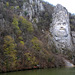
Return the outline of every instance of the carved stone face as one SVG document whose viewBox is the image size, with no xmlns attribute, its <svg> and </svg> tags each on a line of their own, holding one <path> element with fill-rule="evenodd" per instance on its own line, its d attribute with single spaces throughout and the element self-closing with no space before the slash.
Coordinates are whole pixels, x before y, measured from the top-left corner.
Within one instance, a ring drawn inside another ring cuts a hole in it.
<svg viewBox="0 0 75 75">
<path fill-rule="evenodd" d="M 67 49 L 71 50 L 73 46 L 72 45 L 71 37 L 70 32 L 69 18 L 69 14 L 67 10 L 68 9 L 66 9 L 61 5 L 58 4 L 54 9 L 54 13 L 52 15 L 52 21 L 50 31 L 52 34 L 54 43 L 58 49 L 59 50 L 63 51 L 63 49 L 69 48 Z"/>
<path fill-rule="evenodd" d="M 59 22 L 61 21 L 56 22 L 56 23 L 53 27 L 54 36 L 57 37 L 67 37 L 68 35 L 68 25 L 64 19 L 63 21 Z"/>
</svg>

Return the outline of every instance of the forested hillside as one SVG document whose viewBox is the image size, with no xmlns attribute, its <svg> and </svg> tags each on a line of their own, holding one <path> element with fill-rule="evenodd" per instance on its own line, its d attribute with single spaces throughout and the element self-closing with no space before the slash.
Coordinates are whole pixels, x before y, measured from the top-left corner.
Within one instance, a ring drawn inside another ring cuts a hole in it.
<svg viewBox="0 0 75 75">
<path fill-rule="evenodd" d="M 23 4 L 24 2 L 28 2 L 28 0 L 0 0 L 0 72 L 14 71 L 17 70 L 31 69 L 36 68 L 44 68 L 57 67 L 64 66 L 62 59 L 59 56 L 57 50 L 56 50 L 54 45 L 51 43 L 50 38 L 52 38 L 49 31 L 50 25 L 52 19 L 52 15 L 54 6 L 53 6 L 50 4 L 42 1 L 42 3 L 44 7 L 45 10 L 42 12 L 38 12 L 41 14 L 34 14 L 36 15 L 32 16 L 32 20 L 29 20 L 29 16 L 27 16 L 27 12 L 21 13 L 23 10 Z M 70 15 L 70 19 L 71 27 L 72 30 L 75 30 L 75 26 L 74 28 L 75 23 L 74 21 L 75 17 L 74 15 Z M 34 2 L 33 7 L 35 4 Z M 38 17 L 38 22 L 37 20 Z M 69 57 L 71 57 L 70 55 Z"/>
</svg>

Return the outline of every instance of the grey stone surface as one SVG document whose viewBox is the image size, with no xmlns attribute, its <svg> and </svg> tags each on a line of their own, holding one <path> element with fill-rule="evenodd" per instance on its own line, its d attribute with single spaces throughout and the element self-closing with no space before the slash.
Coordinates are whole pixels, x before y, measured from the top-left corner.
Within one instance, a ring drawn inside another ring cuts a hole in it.
<svg viewBox="0 0 75 75">
<path fill-rule="evenodd" d="M 26 16 L 28 16 L 30 21 L 32 20 L 32 16 L 33 17 L 40 14 L 40 12 L 44 11 L 45 10 L 41 1 L 42 0 L 28 0 L 28 2 L 24 2 L 23 5 L 23 16 L 26 12 L 27 13 Z"/>
<path fill-rule="evenodd" d="M 67 49 L 70 50 L 72 50 L 73 46 L 71 39 L 71 36 L 70 31 L 71 33 L 70 29 L 69 18 L 69 14 L 66 8 L 59 4 L 58 3 L 54 9 L 54 13 L 52 15 L 52 22 L 50 26 L 50 31 L 52 34 L 54 43 L 55 43 L 57 49 L 61 51 L 62 52 Z"/>
<path fill-rule="evenodd" d="M 72 38 L 74 46 L 75 44 L 75 31 L 70 32 L 72 33 Z"/>
</svg>

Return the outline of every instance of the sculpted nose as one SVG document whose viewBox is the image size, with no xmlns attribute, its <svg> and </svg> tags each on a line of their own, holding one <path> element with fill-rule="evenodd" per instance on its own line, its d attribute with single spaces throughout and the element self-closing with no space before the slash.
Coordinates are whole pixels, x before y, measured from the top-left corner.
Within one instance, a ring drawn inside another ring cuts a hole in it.
<svg viewBox="0 0 75 75">
<path fill-rule="evenodd" d="M 62 26 L 61 29 L 63 28 Z"/>
<path fill-rule="evenodd" d="M 62 28 L 61 26 L 60 30 L 64 30 L 63 26 Z"/>
</svg>

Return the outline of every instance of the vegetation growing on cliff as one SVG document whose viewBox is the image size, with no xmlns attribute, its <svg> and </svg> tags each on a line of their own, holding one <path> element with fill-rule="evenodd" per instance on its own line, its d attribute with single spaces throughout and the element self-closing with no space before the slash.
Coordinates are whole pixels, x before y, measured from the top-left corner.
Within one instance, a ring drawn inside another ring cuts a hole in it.
<svg viewBox="0 0 75 75">
<path fill-rule="evenodd" d="M 49 45 L 48 42 L 49 38 L 48 38 L 50 22 L 51 22 L 51 17 L 53 10 L 53 6 L 47 3 L 43 2 L 44 8 L 45 6 L 45 11 L 40 14 L 39 16 L 37 15 L 35 16 L 39 17 L 40 17 L 39 20 L 38 24 L 35 20 L 35 24 L 32 20 L 32 22 L 27 19 L 29 18 L 24 15 L 25 16 L 21 16 L 18 14 L 22 11 L 22 7 L 24 0 L 4 0 L 0 1 L 0 72 L 3 72 L 17 70 L 27 69 L 36 68 L 41 68 L 58 67 L 63 66 L 63 64 L 62 59 L 61 61 L 59 57 L 58 59 L 58 56 L 55 51 L 55 48 L 53 48 L 54 46 Z M 69 21 L 74 23 L 73 19 L 71 17 L 71 21 Z M 34 20 L 37 17 L 33 17 Z M 17 5 L 17 9 L 16 7 Z M 36 25 L 36 29 L 35 27 Z"/>
</svg>

